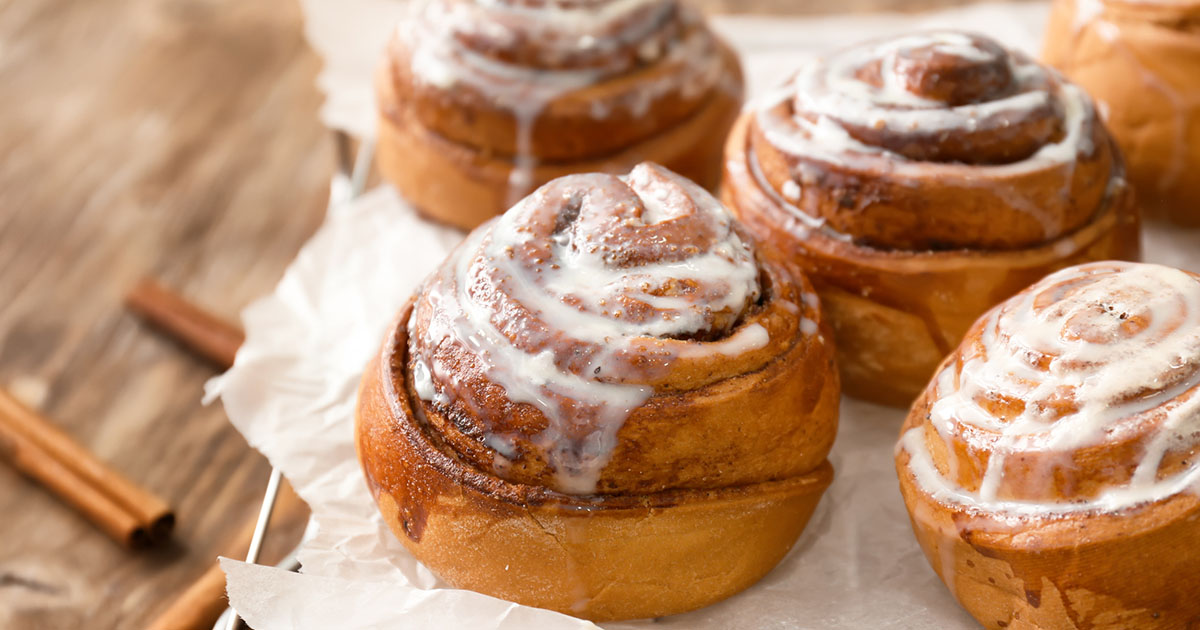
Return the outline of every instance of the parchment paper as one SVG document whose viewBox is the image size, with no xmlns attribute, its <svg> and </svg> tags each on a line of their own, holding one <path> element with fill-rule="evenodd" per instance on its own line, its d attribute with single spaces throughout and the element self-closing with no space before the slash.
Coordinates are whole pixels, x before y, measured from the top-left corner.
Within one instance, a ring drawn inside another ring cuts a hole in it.
<svg viewBox="0 0 1200 630">
<path fill-rule="evenodd" d="M 209 383 L 208 395 L 221 398 L 234 425 L 285 474 L 312 508 L 316 534 L 301 550 L 302 575 L 223 559 L 233 605 L 256 630 L 305 630 L 389 628 L 558 629 L 596 628 L 592 623 L 447 587 L 411 557 L 384 525 L 363 482 L 352 444 L 352 412 L 358 378 L 402 302 L 463 234 L 421 221 L 391 188 L 383 187 L 335 210 L 289 268 L 276 290 L 242 313 L 247 336 L 233 369 Z M 903 413 L 845 398 L 834 452 L 835 480 L 793 552 L 761 582 L 738 596 L 700 611 L 659 620 L 604 624 L 604 628 L 736 628 L 887 629 L 976 627 L 930 569 L 912 535 L 896 483 L 891 454 Z M 868 38 L 935 26 L 954 26 L 982 31 L 1032 53 L 1038 47 L 1045 8 L 1039 5 L 994 4 L 923 15 L 883 15 L 805 19 L 718 17 L 715 25 L 743 53 L 752 93 L 776 81 L 801 56 Z M 369 74 L 402 4 L 378 0 L 304 0 L 309 39 L 327 62 L 319 81 L 328 98 L 321 114 L 328 125 L 369 133 L 373 117 Z M 1200 233 L 1153 228 L 1147 236 L 1147 259 L 1200 271 Z"/>
</svg>

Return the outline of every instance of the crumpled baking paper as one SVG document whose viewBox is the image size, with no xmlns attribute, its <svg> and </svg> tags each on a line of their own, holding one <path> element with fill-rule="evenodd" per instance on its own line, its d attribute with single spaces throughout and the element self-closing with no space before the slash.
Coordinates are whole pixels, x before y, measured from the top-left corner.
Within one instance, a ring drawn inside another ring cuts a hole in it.
<svg viewBox="0 0 1200 630">
<path fill-rule="evenodd" d="M 247 337 L 231 370 L 209 383 L 208 396 L 220 396 L 234 425 L 285 474 L 313 509 L 314 536 L 301 548 L 302 574 L 223 559 L 231 602 L 253 628 L 263 630 L 439 629 L 443 628 L 572 630 L 597 627 L 589 622 L 448 587 L 417 562 L 387 530 L 362 479 L 352 440 L 353 405 L 360 374 L 404 300 L 461 238 L 463 233 L 422 221 L 391 188 L 381 187 L 350 203 L 331 209 L 326 221 L 298 255 L 273 293 L 252 304 L 242 315 Z M 892 454 L 903 412 L 845 398 L 838 439 L 831 456 L 837 476 L 792 553 L 760 583 L 726 601 L 692 613 L 655 620 L 602 624 L 605 629 L 668 628 L 956 629 L 976 627 L 932 572 L 913 537 L 895 479 Z M 930 14 L 815 18 L 720 17 L 715 26 L 743 53 L 752 94 L 775 82 L 800 56 L 878 36 L 936 26 L 953 26 L 986 32 L 1020 49 L 1037 50 L 1045 8 L 1039 5 L 992 4 Z M 329 125 L 369 134 L 373 117 L 369 73 L 402 3 L 377 0 L 305 0 L 308 37 L 328 62 L 319 82 L 328 97 L 321 116 Z M 1147 236 L 1147 258 L 1200 272 L 1200 233 L 1153 228 Z"/>
</svg>

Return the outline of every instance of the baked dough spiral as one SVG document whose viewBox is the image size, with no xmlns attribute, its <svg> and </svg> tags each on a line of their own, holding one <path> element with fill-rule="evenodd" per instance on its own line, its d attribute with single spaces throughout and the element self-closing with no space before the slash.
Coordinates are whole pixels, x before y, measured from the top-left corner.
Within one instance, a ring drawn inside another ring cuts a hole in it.
<svg viewBox="0 0 1200 630">
<path fill-rule="evenodd" d="M 358 448 L 367 479 L 393 531 L 419 559 L 456 586 L 594 619 L 649 617 L 696 608 L 745 588 L 774 566 L 800 533 L 833 473 L 826 458 L 836 432 L 839 391 L 831 340 L 808 281 L 758 256 L 755 246 L 720 203 L 696 184 L 649 163 L 622 178 L 600 174 L 570 175 L 543 186 L 500 218 L 476 230 L 427 281 L 406 308 L 364 378 L 358 408 Z"/>
<path fill-rule="evenodd" d="M 1081 261 L 1138 256 L 1137 217 L 1123 174 L 1120 155 L 1084 92 L 1047 68 L 982 36 L 954 31 L 935 31 L 862 44 L 803 64 L 788 82 L 749 106 L 728 142 L 724 200 L 775 255 L 800 265 L 814 281 L 833 318 L 844 381 L 850 394 L 905 405 L 919 392 L 936 365 L 984 310 L 1049 272 Z"/>
<path fill-rule="evenodd" d="M 1200 551 L 1200 311 L 1200 275 L 1149 264 L 1101 262 L 1070 268 L 1051 275 L 981 317 L 909 413 L 896 454 L 900 483 L 919 540 L 931 563 L 964 606 L 985 626 L 1056 628 L 1183 628 L 1200 621 Z"/>
<path fill-rule="evenodd" d="M 719 181 L 721 135 L 732 123 L 741 102 L 742 76 L 733 52 L 713 35 L 698 10 L 673 0 L 421 0 L 393 37 L 377 81 L 380 115 L 380 168 L 424 214 L 468 229 L 501 212 L 548 180 L 574 172 L 625 172 L 641 160 L 655 160 L 710 188 Z"/>
</svg>

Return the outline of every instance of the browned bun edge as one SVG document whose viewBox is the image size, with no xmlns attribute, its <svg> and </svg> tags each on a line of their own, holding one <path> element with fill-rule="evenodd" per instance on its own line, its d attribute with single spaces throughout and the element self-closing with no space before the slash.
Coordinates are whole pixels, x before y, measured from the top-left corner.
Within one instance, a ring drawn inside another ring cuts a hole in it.
<svg viewBox="0 0 1200 630">
<path fill-rule="evenodd" d="M 1130 180 L 1148 217 L 1200 228 L 1200 179 L 1193 174 L 1200 168 L 1200 80 L 1200 3 L 1193 0 L 1156 1 L 1100 0 L 1084 3 L 1073 0 L 1057 0 L 1052 3 L 1042 53 L 1043 60 L 1086 89 L 1099 104 L 1106 123 L 1125 155 Z"/>
<path fill-rule="evenodd" d="M 681 56 L 671 61 L 661 59 L 599 80 L 592 84 L 558 93 L 542 104 L 542 95 L 530 94 L 542 107 L 519 114 L 469 84 L 433 85 L 421 81 L 412 70 L 413 54 L 401 37 L 395 37 L 382 61 L 389 91 L 408 108 L 423 127 L 450 141 L 509 160 L 523 151 L 543 162 L 583 161 L 620 151 L 624 147 L 638 144 L 692 116 L 707 101 L 722 93 L 741 99 L 743 83 L 740 65 L 733 50 L 719 38 L 712 37 L 712 46 L 699 58 Z M 685 81 L 691 72 L 686 66 L 709 62 L 719 71 L 713 84 L 696 89 L 683 83 L 673 89 L 662 89 L 663 82 Z M 634 110 L 628 101 L 648 99 Z M 508 80 L 519 83 L 531 78 L 513 77 Z M 692 29 L 707 30 L 707 25 L 697 24 Z M 522 117 L 536 113 L 530 120 Z"/>
<path fill-rule="evenodd" d="M 853 396 L 893 406 L 907 406 L 922 391 L 937 365 L 983 312 L 1053 271 L 1083 262 L 1113 259 L 1136 260 L 1140 258 L 1139 217 L 1131 190 L 1117 177 L 1101 207 L 1087 225 L 1049 242 L 1019 250 L 978 250 L 917 251 L 873 248 L 851 242 L 829 230 L 811 227 L 795 216 L 800 213 L 760 180 L 747 137 L 752 111 L 738 119 L 727 141 L 722 200 L 756 238 L 767 255 L 795 266 L 810 279 L 833 326 L 844 392 Z"/>
<path fill-rule="evenodd" d="M 792 478 L 711 490 L 672 490 L 642 495 L 570 496 L 541 487 L 509 483 L 471 467 L 441 448 L 416 415 L 404 385 L 410 301 L 403 309 L 380 354 L 365 371 L 356 411 L 356 447 L 370 488 L 392 531 L 419 560 L 454 586 L 598 621 L 660 616 L 692 610 L 730 596 L 754 583 L 779 562 L 799 536 L 833 475 L 828 460 L 812 472 Z"/>
<path fill-rule="evenodd" d="M 644 384 L 656 389 L 641 405 L 623 415 L 617 440 L 589 492 L 608 495 L 647 495 L 668 490 L 738 486 L 806 474 L 824 462 L 836 436 L 839 389 L 831 331 L 816 301 L 815 291 L 804 276 L 793 277 L 785 268 L 765 259 L 755 263 L 763 293 L 740 314 L 735 327 L 716 339 L 660 339 L 650 347 L 675 354 L 669 367 Z M 491 375 L 477 365 L 473 351 L 452 341 L 438 341 L 434 351 L 440 353 L 442 365 L 453 366 L 453 378 L 440 377 L 437 381 L 454 392 L 445 403 L 437 403 L 410 395 L 414 412 L 428 432 L 437 436 L 441 451 L 453 452 L 463 465 L 518 485 L 559 487 L 560 477 L 540 439 L 551 418 L 533 405 L 510 406 L 504 400 L 484 397 L 497 386 Z M 418 299 L 416 321 L 409 323 L 409 373 L 415 371 L 411 354 L 430 351 L 419 314 L 425 290 Z M 766 331 L 766 342 L 752 349 L 726 350 L 724 344 L 751 328 Z M 487 436 L 503 434 L 509 452 L 500 458 Z M 490 402 L 467 402 L 463 395 Z M 414 382 L 404 383 L 411 393 Z"/>
<path fill-rule="evenodd" d="M 921 489 L 909 467 L 909 453 L 900 448 L 895 456 L 899 482 L 915 534 L 931 565 L 963 607 L 988 629 L 1087 628 L 1133 630 L 1194 627 L 1200 620 L 1200 599 L 1195 586 L 1200 583 L 1200 496 L 1185 492 L 1149 504 L 1111 513 L 1082 512 L 1040 517 L 1013 517 L 941 502 Z M 914 405 L 900 434 L 922 423 L 932 402 L 927 392 Z"/>
<path fill-rule="evenodd" d="M 487 153 L 448 139 L 421 125 L 410 108 L 399 100 L 384 67 L 376 73 L 376 91 L 379 108 L 377 152 L 379 170 L 425 217 L 468 230 L 502 212 L 532 189 L 563 175 L 591 172 L 625 173 L 640 162 L 652 160 L 712 191 L 720 181 L 724 131 L 730 127 L 740 111 L 742 76 L 735 52 L 720 43 L 725 71 L 739 88 L 734 91 L 714 89 L 699 108 L 685 118 L 651 136 L 608 154 L 573 160 L 539 161 L 533 166 L 528 189 L 510 190 L 510 181 L 517 166 L 511 157 Z"/>
</svg>

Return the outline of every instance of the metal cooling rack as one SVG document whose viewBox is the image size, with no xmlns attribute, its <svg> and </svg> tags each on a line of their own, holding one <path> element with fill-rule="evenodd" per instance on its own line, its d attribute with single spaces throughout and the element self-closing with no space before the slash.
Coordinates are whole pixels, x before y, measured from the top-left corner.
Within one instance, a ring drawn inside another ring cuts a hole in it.
<svg viewBox="0 0 1200 630">
<path fill-rule="evenodd" d="M 357 198 L 364 191 L 374 155 L 374 143 L 372 139 L 363 139 L 356 152 L 352 149 L 353 141 L 344 131 L 336 130 L 334 135 L 337 158 L 337 170 L 331 180 L 329 201 L 327 211 Z M 263 543 L 266 538 L 282 478 L 280 469 L 272 468 L 245 561 L 249 563 L 256 563 Z M 227 607 L 214 626 L 212 630 L 235 630 L 246 626 L 232 607 Z M 312 529 L 311 519 L 300 542 L 276 567 L 291 571 L 299 571 L 300 565 L 297 554 L 301 544 L 310 537 Z"/>
</svg>

